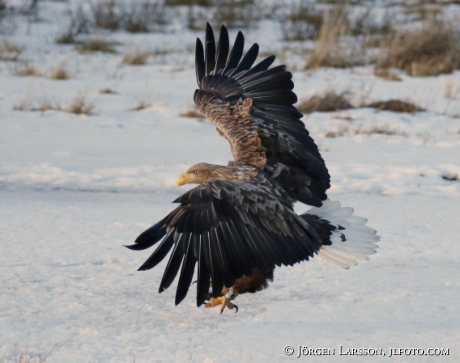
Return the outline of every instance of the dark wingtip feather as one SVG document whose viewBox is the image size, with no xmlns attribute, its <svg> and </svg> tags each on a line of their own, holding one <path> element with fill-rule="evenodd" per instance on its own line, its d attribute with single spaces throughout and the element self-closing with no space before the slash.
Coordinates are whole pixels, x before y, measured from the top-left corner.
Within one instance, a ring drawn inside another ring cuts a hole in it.
<svg viewBox="0 0 460 363">
<path fill-rule="evenodd" d="M 182 263 L 186 264 L 184 259 L 190 250 L 190 234 L 182 234 L 181 232 L 176 240 L 174 248 L 167 265 L 162 278 L 159 289 L 159 294 L 168 288 L 169 288 L 172 283 L 176 277 Z"/>
<path fill-rule="evenodd" d="M 198 38 L 197 37 L 195 52 L 195 68 L 198 87 L 200 87 L 201 81 L 202 79 L 205 75 L 205 69 L 204 50 L 203 45 L 200 39 Z"/>
<path fill-rule="evenodd" d="M 198 269 L 197 294 L 196 298 L 197 306 L 200 307 L 204 303 L 208 296 L 209 289 L 210 283 L 210 274 L 206 264 L 206 260 L 204 250 L 201 241 L 200 242 L 199 250 Z"/>
<path fill-rule="evenodd" d="M 256 43 L 251 46 L 251 47 L 247 52 L 241 61 L 236 69 L 229 75 L 237 74 L 243 71 L 249 70 L 254 63 L 257 58 L 259 51 L 259 47 L 257 43 Z"/>
<path fill-rule="evenodd" d="M 257 64 L 257 65 L 250 69 L 248 71 L 236 76 L 235 78 L 236 80 L 240 80 L 241 79 L 242 81 L 251 76 L 261 71 L 267 70 L 273 63 L 275 61 L 276 57 L 277 56 L 273 55 L 266 58 Z"/>
<path fill-rule="evenodd" d="M 262 68 L 267 69 L 272 65 L 276 58 L 276 56 L 274 55 L 270 55 L 272 56 L 269 56 L 260 62 L 258 65 L 262 64 L 265 66 Z"/>
<path fill-rule="evenodd" d="M 156 244 L 166 233 L 166 228 L 163 224 L 163 221 L 161 221 L 149 228 L 138 236 L 135 241 L 136 244 L 124 246 L 132 250 L 144 250 Z"/>
<path fill-rule="evenodd" d="M 208 75 L 214 70 L 215 66 L 215 53 L 216 51 L 214 34 L 213 30 L 210 24 L 208 22 L 206 25 L 206 33 L 205 56 L 205 75 Z"/>
<path fill-rule="evenodd" d="M 136 244 L 132 244 L 134 245 L 125 245 L 123 246 L 131 250 L 143 250 L 145 249 L 142 245 Z"/>
<path fill-rule="evenodd" d="M 174 243 L 173 234 L 174 236 L 174 228 L 168 235 L 161 243 L 158 247 L 152 254 L 144 263 L 141 267 L 139 267 L 138 271 L 148 270 L 154 267 L 163 260 L 172 247 Z"/>
<path fill-rule="evenodd" d="M 185 298 L 192 283 L 196 263 L 196 259 L 193 252 L 193 239 L 194 238 L 190 237 L 188 248 L 183 262 L 179 279 L 177 287 L 175 301 L 175 305 L 178 305 Z"/>
<path fill-rule="evenodd" d="M 150 241 L 155 240 L 155 242 L 165 235 L 166 228 L 163 223 L 163 220 L 162 220 L 149 228 L 143 232 L 136 238 L 135 243 L 138 244 L 144 243 Z"/>
<path fill-rule="evenodd" d="M 223 74 L 225 74 L 229 71 L 237 67 L 241 59 L 243 53 L 245 40 L 244 42 L 244 36 L 240 30 L 238 33 L 234 44 L 229 58 L 224 70 Z"/>
<path fill-rule="evenodd" d="M 217 75 L 219 70 L 223 69 L 225 66 L 228 57 L 229 47 L 229 39 L 228 32 L 225 26 L 223 25 L 222 24 L 219 36 L 218 49 L 217 58 L 214 70 L 214 74 Z"/>
</svg>

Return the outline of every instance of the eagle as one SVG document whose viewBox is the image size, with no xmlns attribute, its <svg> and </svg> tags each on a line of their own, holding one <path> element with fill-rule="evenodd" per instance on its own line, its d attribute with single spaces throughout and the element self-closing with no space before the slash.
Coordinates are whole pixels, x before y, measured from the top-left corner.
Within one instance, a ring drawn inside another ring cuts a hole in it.
<svg viewBox="0 0 460 363">
<path fill-rule="evenodd" d="M 157 245 L 155 250 L 138 270 L 148 270 L 154 268 L 170 253 L 159 288 L 160 293 L 169 288 L 179 274 L 175 298 L 176 305 L 183 301 L 192 285 L 196 281 L 196 304 L 208 307 L 220 306 L 220 310 L 238 308 L 232 301 L 240 294 L 256 292 L 266 288 L 273 277 L 275 266 L 291 266 L 318 256 L 339 267 L 348 269 L 375 252 L 379 238 L 374 230 L 365 225 L 368 220 L 353 215 L 354 211 L 328 199 L 326 192 L 330 187 L 330 175 L 317 146 L 301 120 L 303 116 L 294 106 L 297 101 L 291 74 L 284 65 L 271 67 L 276 56 L 269 56 L 255 65 L 259 50 L 258 44 L 253 44 L 244 55 L 244 35 L 239 31 L 231 51 L 226 26 L 221 26 L 217 45 L 212 27 L 207 23 L 205 45 L 197 38 L 195 57 L 196 76 L 198 87 L 194 94 L 194 102 L 201 113 L 216 126 L 217 132 L 229 142 L 233 159 L 225 166 L 200 162 L 190 168 L 176 180 L 178 187 L 190 183 L 199 184 L 175 200 L 180 205 L 164 218 L 138 236 L 133 245 L 125 246 L 133 250 L 144 250 Z M 293 209 L 296 201 L 312 207 L 304 214 L 298 215 Z"/>
</svg>

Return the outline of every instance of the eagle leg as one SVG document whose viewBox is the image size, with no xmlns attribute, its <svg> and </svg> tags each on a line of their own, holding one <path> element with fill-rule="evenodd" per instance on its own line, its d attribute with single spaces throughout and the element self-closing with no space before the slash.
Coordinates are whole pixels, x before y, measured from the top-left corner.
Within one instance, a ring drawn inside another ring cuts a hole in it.
<svg viewBox="0 0 460 363">
<path fill-rule="evenodd" d="M 216 306 L 221 305 L 220 312 L 221 315 L 225 308 L 226 307 L 230 309 L 236 308 L 235 309 L 235 313 L 239 312 L 238 311 L 238 306 L 229 301 L 235 298 L 236 294 L 233 293 L 233 288 L 227 289 L 225 286 L 221 292 L 225 295 L 215 298 L 211 297 L 210 302 L 205 304 L 205 308 L 213 307 Z"/>
</svg>

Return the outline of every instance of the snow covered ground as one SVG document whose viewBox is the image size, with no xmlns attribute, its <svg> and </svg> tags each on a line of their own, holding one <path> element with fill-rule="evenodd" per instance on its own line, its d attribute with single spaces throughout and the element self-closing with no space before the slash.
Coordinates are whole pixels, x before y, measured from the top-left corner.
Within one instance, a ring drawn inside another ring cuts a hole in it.
<svg viewBox="0 0 460 363">
<path fill-rule="evenodd" d="M 12 362 L 17 354 L 44 355 L 57 345 L 46 362 L 263 362 L 296 361 L 297 345 L 313 348 L 335 348 L 336 356 L 304 356 L 297 360 L 337 362 L 459 362 L 460 300 L 458 229 L 460 222 L 460 181 L 451 179 L 460 178 L 460 120 L 452 117 L 460 112 L 460 100 L 446 100 L 442 93 L 449 82 L 460 88 L 460 73 L 426 78 L 410 78 L 401 73 L 402 82 L 389 82 L 375 77 L 371 67 L 293 73 L 300 100 L 327 89 L 351 90 L 371 101 L 395 98 L 411 100 L 428 110 L 414 115 L 379 111 L 368 108 L 310 115 L 303 120 L 317 142 L 333 178 L 329 198 L 355 208 L 356 215 L 365 216 L 381 237 L 379 252 L 347 272 L 318 259 L 289 268 L 278 268 L 270 288 L 257 294 L 238 296 L 239 314 L 195 307 L 194 288 L 180 306 L 174 307 L 175 286 L 160 295 L 157 291 L 165 263 L 149 272 L 135 272 L 151 251 L 133 252 L 122 247 L 174 207 L 170 202 L 183 192 L 173 183 L 179 174 L 198 161 L 226 164 L 231 157 L 226 141 L 218 136 L 212 124 L 178 116 L 191 105 L 195 82 L 193 66 L 193 45 L 195 37 L 204 34 L 181 31 L 165 34 L 128 35 L 120 32 L 109 36 L 118 41 L 117 54 L 79 54 L 70 46 L 55 45 L 52 40 L 64 19 L 33 24 L 29 36 L 22 22 L 14 35 L 7 38 L 25 47 L 22 56 L 43 72 L 41 77 L 14 77 L 14 63 L 0 61 L 0 361 Z M 32 104 L 46 98 L 65 107 L 79 91 L 96 104 L 95 116 L 74 115 L 63 111 L 30 112 L 13 110 L 25 97 Z M 246 35 L 248 43 L 258 42 L 270 50 L 282 47 L 274 25 L 268 21 Z M 146 66 L 122 66 L 122 53 L 135 47 L 170 51 L 165 55 L 151 56 Z M 450 356 L 389 356 L 389 348 L 450 348 Z M 339 355 L 339 346 L 346 348 L 382 348 L 386 356 L 362 357 Z M 71 79 L 60 81 L 47 78 L 49 71 L 62 63 L 71 74 Z M 64 4 L 44 2 L 44 17 L 64 12 Z M 394 135 L 364 133 L 377 126 L 392 130 Z M 132 110 L 142 98 L 152 105 L 141 111 Z M 288 344 L 296 348 L 293 356 L 286 356 L 282 350 Z M 341 131 L 342 137 L 324 137 L 329 131 Z M 119 94 L 99 94 L 106 87 Z M 308 208 L 298 205 L 300 213 Z"/>
</svg>

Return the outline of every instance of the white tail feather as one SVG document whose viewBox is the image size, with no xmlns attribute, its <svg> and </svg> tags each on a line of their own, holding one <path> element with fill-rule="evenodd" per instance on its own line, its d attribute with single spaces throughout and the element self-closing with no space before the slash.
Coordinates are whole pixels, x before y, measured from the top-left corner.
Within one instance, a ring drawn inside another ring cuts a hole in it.
<svg viewBox="0 0 460 363">
<path fill-rule="evenodd" d="M 318 256 L 331 263 L 339 267 L 347 269 L 357 265 L 357 260 L 367 260 L 369 255 L 376 253 L 378 247 L 375 243 L 379 241 L 380 237 L 376 235 L 376 231 L 366 226 L 367 219 L 361 217 L 353 216 L 354 208 L 346 207 L 341 207 L 341 202 L 326 200 L 320 208 L 314 207 L 307 211 L 307 214 L 315 215 L 337 227 L 332 233 L 330 237 L 332 244 L 323 246 L 317 253 Z"/>
<path fill-rule="evenodd" d="M 350 266 L 344 263 L 342 263 L 329 257 L 326 253 L 325 255 L 321 249 L 317 254 L 323 259 L 337 266 L 342 268 L 349 269 L 350 267 Z"/>
<path fill-rule="evenodd" d="M 318 250 L 318 255 L 326 255 L 331 258 L 335 260 L 345 264 L 349 266 L 355 266 L 358 264 L 357 261 L 339 254 L 338 250 L 330 248 L 322 248 L 319 252 Z"/>
</svg>

